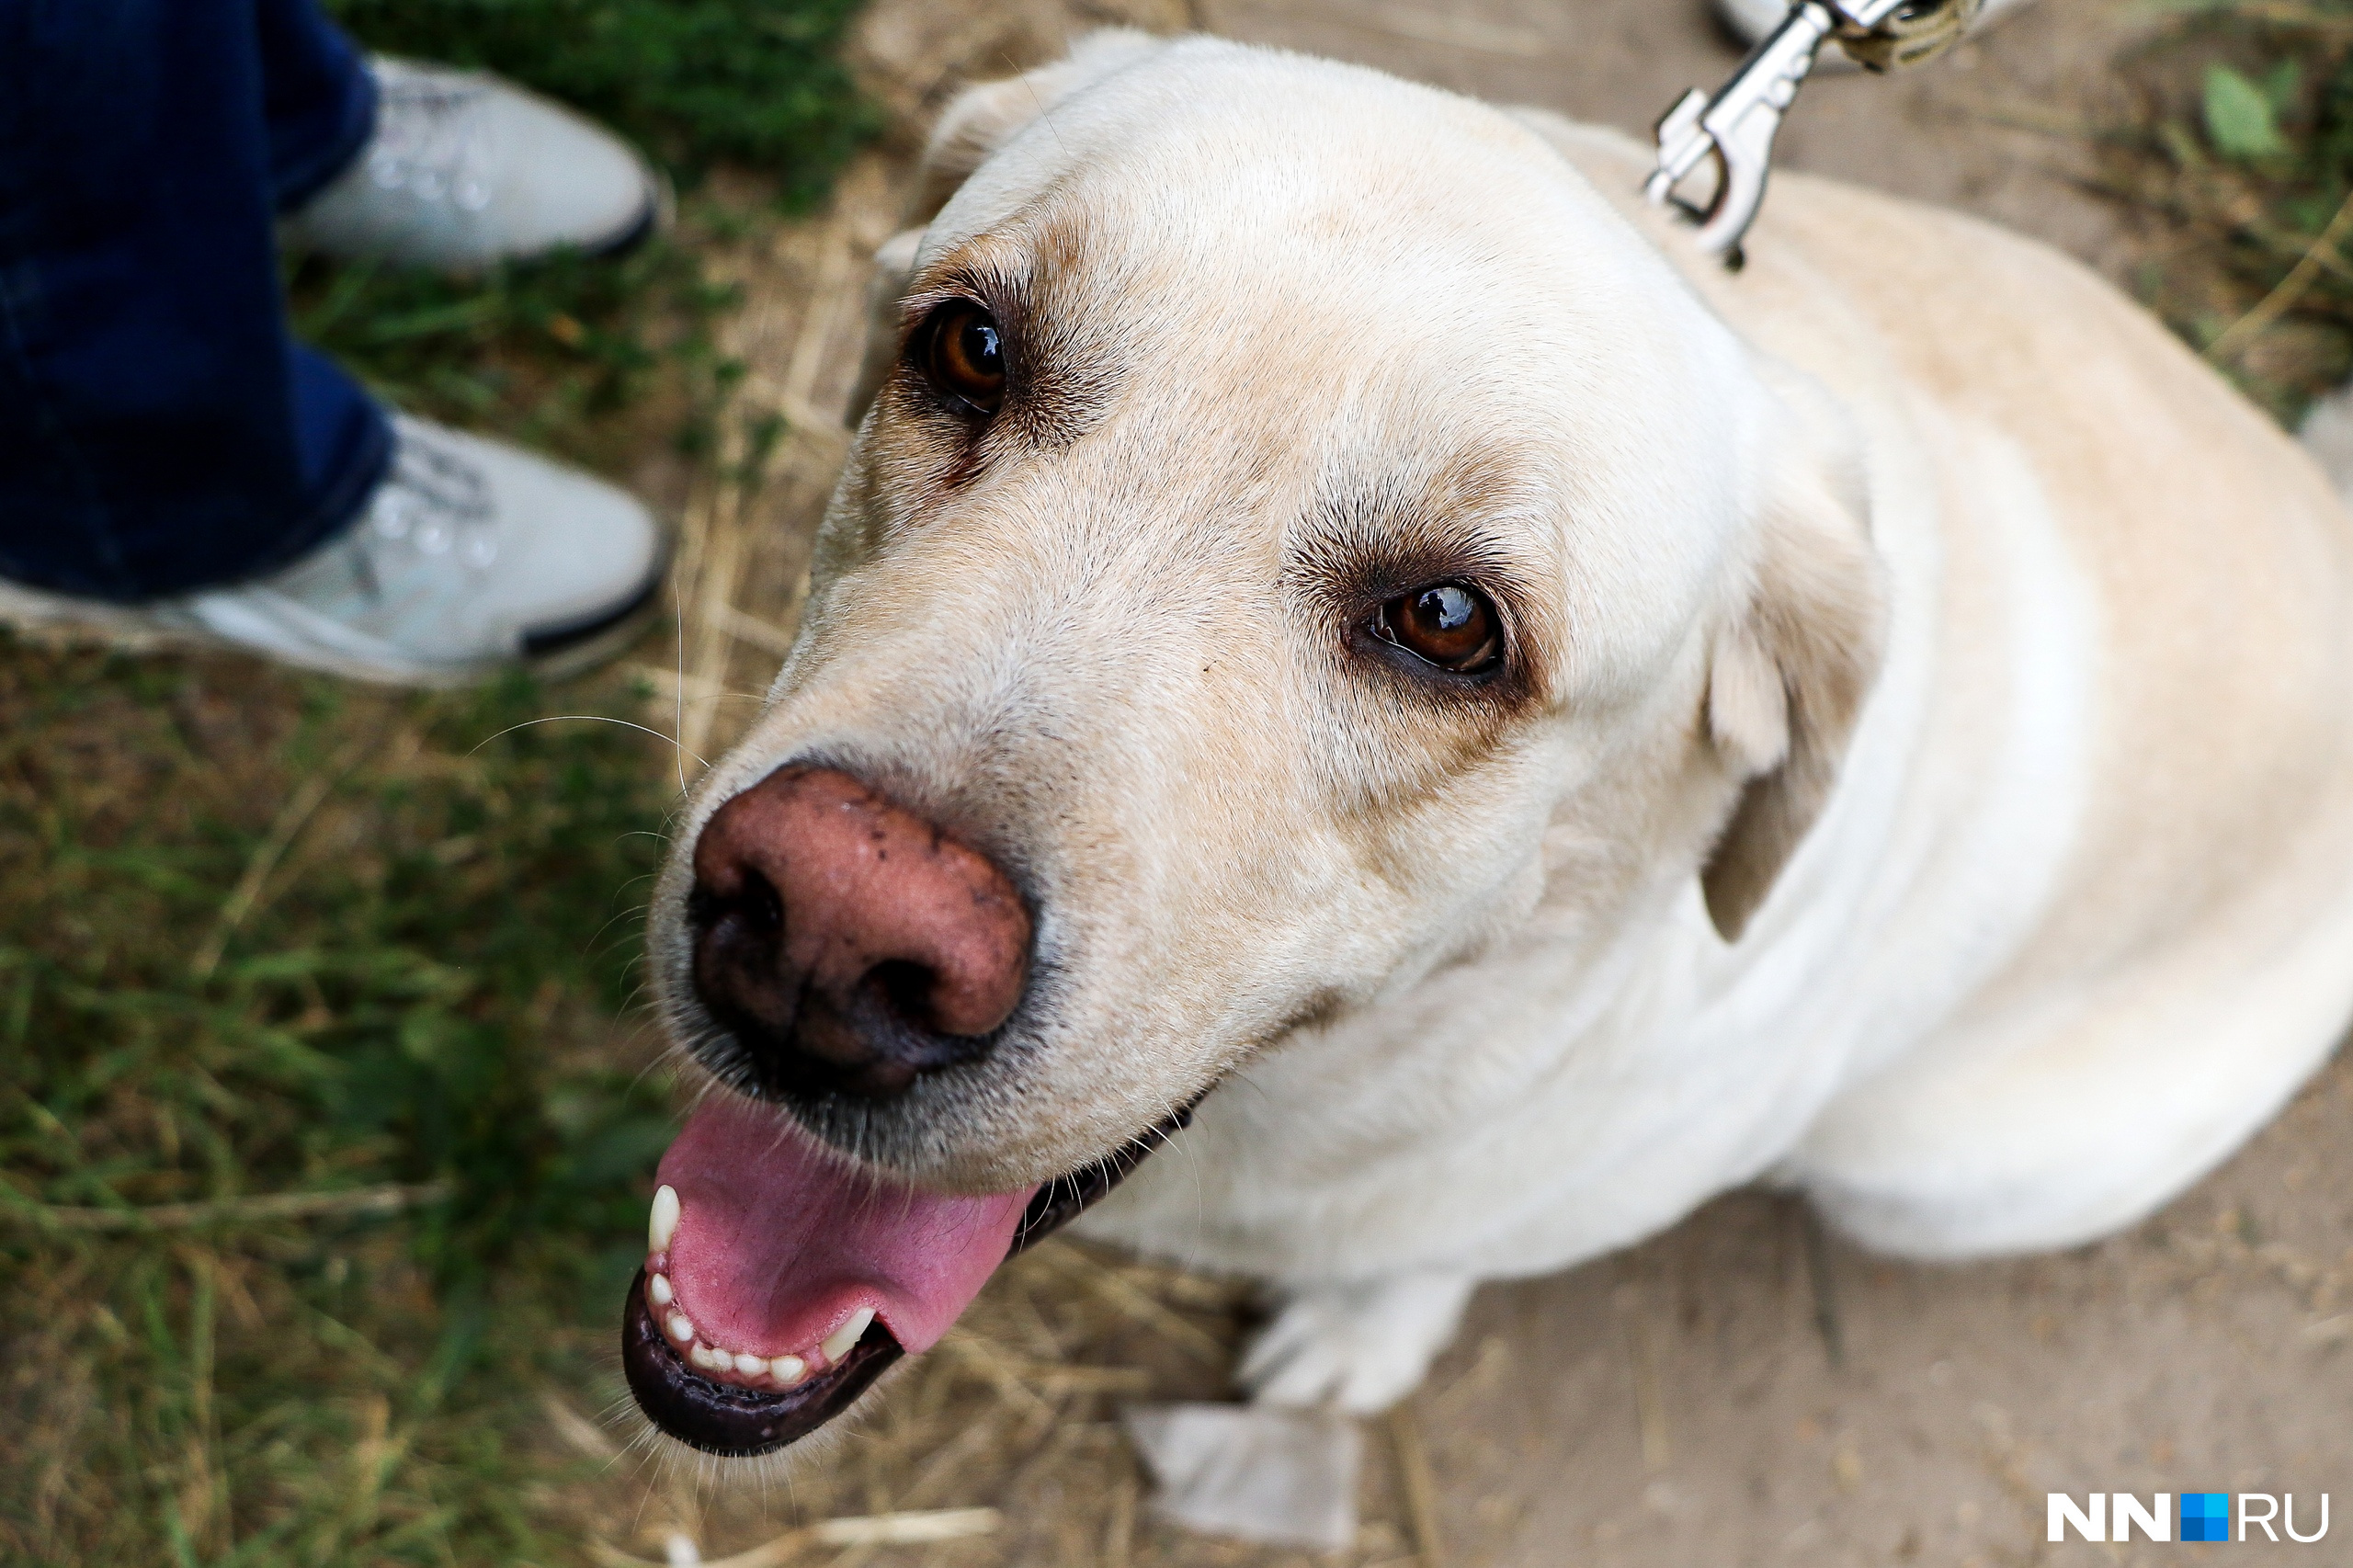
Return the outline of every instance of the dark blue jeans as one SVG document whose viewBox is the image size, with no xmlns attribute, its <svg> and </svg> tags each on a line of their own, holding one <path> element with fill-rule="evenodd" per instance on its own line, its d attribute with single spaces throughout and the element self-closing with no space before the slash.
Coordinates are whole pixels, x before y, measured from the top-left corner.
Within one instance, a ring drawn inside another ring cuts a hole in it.
<svg viewBox="0 0 2353 1568">
<path fill-rule="evenodd" d="M 369 137 L 376 108 L 374 82 L 350 43 L 306 0 L 0 0 L 0 579 L 127 602 L 235 581 L 283 565 L 354 520 L 390 460 L 387 418 L 344 370 L 290 339 L 274 247 L 273 219 L 339 173 Z"/>
</svg>

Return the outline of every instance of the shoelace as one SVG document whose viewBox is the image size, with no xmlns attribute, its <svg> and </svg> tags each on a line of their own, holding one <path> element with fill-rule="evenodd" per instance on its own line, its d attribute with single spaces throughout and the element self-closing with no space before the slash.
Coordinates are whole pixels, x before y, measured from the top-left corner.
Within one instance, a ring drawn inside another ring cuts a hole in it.
<svg viewBox="0 0 2353 1568">
<path fill-rule="evenodd" d="M 401 431 L 392 469 L 370 502 L 367 528 L 369 541 L 406 547 L 428 557 L 452 555 L 464 565 L 481 572 L 494 563 L 499 548 L 488 481 L 473 464 L 412 427 Z"/>
<path fill-rule="evenodd" d="M 449 203 L 463 211 L 481 211 L 491 201 L 494 151 L 482 110 L 486 93 L 475 84 L 446 76 L 397 76 L 380 74 L 380 106 L 376 132 L 368 151 L 368 176 L 381 188 L 405 190 L 419 200 Z"/>
</svg>

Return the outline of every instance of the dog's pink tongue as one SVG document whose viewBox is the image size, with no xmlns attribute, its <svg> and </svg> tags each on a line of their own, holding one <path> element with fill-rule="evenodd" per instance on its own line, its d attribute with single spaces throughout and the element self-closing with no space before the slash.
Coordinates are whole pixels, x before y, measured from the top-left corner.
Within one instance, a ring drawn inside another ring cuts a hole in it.
<svg viewBox="0 0 2353 1568">
<path fill-rule="evenodd" d="M 661 1162 L 658 1180 L 676 1189 L 682 1209 L 668 1251 L 668 1272 L 678 1299 L 706 1342 L 768 1357 L 804 1353 L 861 1306 L 871 1306 L 905 1351 L 923 1352 L 938 1341 L 1004 1258 L 1033 1188 L 989 1197 L 944 1197 L 882 1181 L 818 1143 L 785 1113 L 733 1096 L 714 1097 L 696 1112 Z"/>
</svg>

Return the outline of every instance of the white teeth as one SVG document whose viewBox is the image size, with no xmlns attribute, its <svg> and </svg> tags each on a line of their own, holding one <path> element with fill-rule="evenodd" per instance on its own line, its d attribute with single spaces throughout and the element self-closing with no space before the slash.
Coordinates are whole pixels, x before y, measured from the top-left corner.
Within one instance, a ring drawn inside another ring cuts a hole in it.
<svg viewBox="0 0 2353 1568">
<path fill-rule="evenodd" d="M 821 1342 L 820 1350 L 829 1363 L 838 1363 L 858 1342 L 873 1320 L 874 1314 L 872 1308 L 861 1308 Z"/>
<path fill-rule="evenodd" d="M 657 1189 L 652 1203 L 648 1232 L 649 1250 L 654 1253 L 666 1252 L 672 1241 L 680 1213 L 680 1201 L 674 1187 L 665 1184 Z"/>
<path fill-rule="evenodd" d="M 803 1381 L 810 1374 L 811 1359 L 801 1355 L 786 1355 L 766 1358 L 746 1352 L 733 1352 L 700 1341 L 695 1324 L 681 1311 L 671 1310 L 661 1319 L 668 1335 L 695 1367 L 710 1371 L 734 1374 L 746 1379 L 768 1378 L 779 1387 L 790 1388 Z M 858 1343 L 875 1319 L 874 1309 L 868 1307 L 858 1310 L 823 1340 L 816 1352 L 827 1364 L 838 1364 Z M 656 1304 L 666 1308 L 675 1299 L 675 1289 L 665 1275 L 648 1275 L 647 1295 Z"/>
</svg>

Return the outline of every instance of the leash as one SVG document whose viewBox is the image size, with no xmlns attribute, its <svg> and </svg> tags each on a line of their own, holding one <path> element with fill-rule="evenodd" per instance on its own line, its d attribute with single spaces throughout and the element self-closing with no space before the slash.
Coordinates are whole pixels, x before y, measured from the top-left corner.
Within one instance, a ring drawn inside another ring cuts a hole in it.
<svg viewBox="0 0 2353 1568">
<path fill-rule="evenodd" d="M 1743 265 L 1742 240 L 1763 201 L 1775 136 L 1824 43 L 1835 40 L 1848 56 L 1874 73 L 1906 67 L 1932 59 L 1959 40 L 1975 19 L 1984 0 L 1798 0 L 1781 25 L 1759 42 L 1732 77 L 1713 96 L 1695 87 L 1675 105 L 1657 126 L 1658 165 L 1643 189 L 1653 204 L 1673 207 L 1699 225 L 1694 238 L 1704 254 L 1719 256 L 1735 271 Z M 1674 193 L 1705 162 L 1714 165 L 1715 188 L 1703 206 L 1688 201 Z"/>
</svg>

